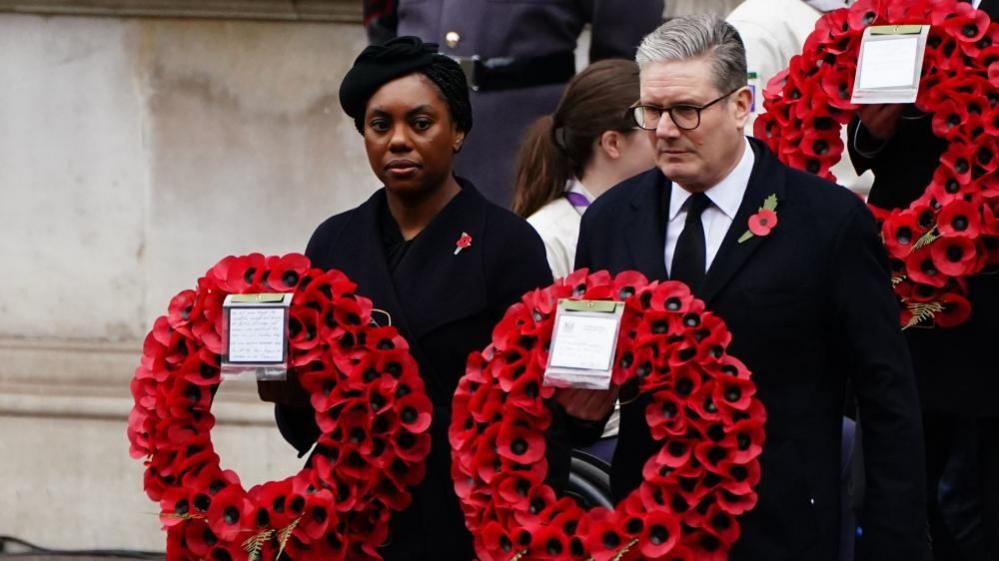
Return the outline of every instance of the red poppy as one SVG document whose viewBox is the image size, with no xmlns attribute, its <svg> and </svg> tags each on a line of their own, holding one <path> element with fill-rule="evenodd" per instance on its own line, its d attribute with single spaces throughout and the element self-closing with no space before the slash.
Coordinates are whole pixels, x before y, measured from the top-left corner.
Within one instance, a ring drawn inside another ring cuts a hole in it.
<svg viewBox="0 0 999 561">
<path fill-rule="evenodd" d="M 967 275 L 973 273 L 977 258 L 975 243 L 966 237 L 942 237 L 930 245 L 930 254 L 934 265 L 940 273 L 954 277 Z"/>
<path fill-rule="evenodd" d="M 941 327 L 949 327 L 959 325 L 965 322 L 971 314 L 971 308 L 970 303 L 966 297 L 953 293 L 946 293 L 941 296 L 940 301 L 943 307 L 943 311 L 935 314 L 933 319 L 935 323 Z"/>
<path fill-rule="evenodd" d="M 936 218 L 937 222 L 937 227 L 941 235 L 948 237 L 961 237 L 973 239 L 978 237 L 981 232 L 981 221 L 978 208 L 971 204 L 961 200 L 957 200 L 943 206 Z"/>
<path fill-rule="evenodd" d="M 217 266 L 217 276 L 220 288 L 225 292 L 238 293 L 260 291 L 262 287 L 261 282 L 263 275 L 266 270 L 266 258 L 261 254 L 255 253 L 243 257 L 227 258 Z M 220 279 L 219 274 L 224 275 Z"/>
<path fill-rule="evenodd" d="M 207 558 L 208 553 L 219 541 L 218 537 L 214 534 L 206 523 L 200 520 L 191 520 L 184 525 L 184 543 L 194 557 L 201 559 Z"/>
<path fill-rule="evenodd" d="M 989 17 L 985 12 L 975 9 L 971 4 L 959 2 L 945 10 L 941 7 L 933 10 L 931 16 L 931 21 L 934 26 L 939 26 L 944 32 L 962 42 L 975 43 L 981 40 L 989 29 Z"/>
<path fill-rule="evenodd" d="M 430 428 L 431 420 L 432 404 L 427 396 L 421 393 L 411 393 L 395 401 L 394 409 L 398 414 L 401 425 L 410 432 L 415 433 L 420 433 L 425 431 Z"/>
<path fill-rule="evenodd" d="M 729 377 L 718 380 L 715 387 L 714 398 L 714 402 L 720 407 L 728 407 L 737 410 L 744 411 L 749 408 L 756 391 L 755 385 L 748 378 Z"/>
<path fill-rule="evenodd" d="M 933 131 L 938 136 L 950 140 L 961 132 L 961 125 L 965 124 L 969 119 L 969 115 L 965 105 L 952 99 L 946 99 L 941 102 L 933 117 Z"/>
<path fill-rule="evenodd" d="M 885 0 L 859 0 L 850 7 L 848 12 L 847 23 L 852 30 L 861 31 L 866 28 L 873 25 L 879 25 L 884 22 L 885 18 L 884 6 Z"/>
<path fill-rule="evenodd" d="M 886 219 L 882 227 L 882 234 L 883 240 L 890 255 L 899 259 L 904 259 L 911 253 L 914 245 L 926 231 L 920 220 L 921 213 L 910 209 L 901 211 L 893 209 Z"/>
<path fill-rule="evenodd" d="M 767 236 L 777 224 L 778 220 L 777 215 L 774 211 L 766 209 L 761 209 L 749 218 L 749 229 L 755 236 Z"/>
<path fill-rule="evenodd" d="M 266 259 L 267 266 L 266 283 L 269 289 L 275 292 L 293 292 L 305 278 L 310 268 L 310 260 L 302 254 L 288 254 L 280 257 L 272 255 Z"/>
<path fill-rule="evenodd" d="M 515 462 L 525 464 L 533 463 L 539 460 L 544 456 L 545 446 L 544 438 L 535 431 L 525 426 L 505 419 L 497 436 L 497 451 L 500 456 Z"/>
<path fill-rule="evenodd" d="M 208 512 L 207 521 L 213 532 L 223 541 L 232 542 L 241 534 L 248 534 L 252 528 L 252 519 L 253 505 L 247 498 L 245 492 L 237 486 L 229 486 L 213 497 L 211 506 Z"/>
<path fill-rule="evenodd" d="M 888 17 L 890 21 L 904 21 L 908 20 L 915 21 L 925 21 L 930 17 L 932 5 L 929 0 L 909 0 L 903 3 L 890 2 L 886 5 Z"/>
</svg>

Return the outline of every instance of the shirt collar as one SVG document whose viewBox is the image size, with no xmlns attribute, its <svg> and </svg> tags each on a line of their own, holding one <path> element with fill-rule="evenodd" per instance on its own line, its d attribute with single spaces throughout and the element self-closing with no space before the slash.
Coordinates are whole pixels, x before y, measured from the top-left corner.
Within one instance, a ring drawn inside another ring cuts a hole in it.
<svg viewBox="0 0 999 561">
<path fill-rule="evenodd" d="M 593 203 L 594 198 L 580 181 L 575 176 L 571 176 L 567 183 L 566 190 L 568 192 L 578 193 L 584 196 L 588 202 Z"/>
<path fill-rule="evenodd" d="M 745 146 L 743 154 L 738 164 L 727 176 L 714 186 L 708 189 L 705 193 L 714 205 L 730 219 L 734 220 L 740 206 L 752 172 L 755 160 L 754 152 L 748 140 L 744 140 Z M 675 188 L 671 189 L 669 212 L 669 221 L 673 220 L 691 195 L 689 191 L 674 183 Z"/>
</svg>

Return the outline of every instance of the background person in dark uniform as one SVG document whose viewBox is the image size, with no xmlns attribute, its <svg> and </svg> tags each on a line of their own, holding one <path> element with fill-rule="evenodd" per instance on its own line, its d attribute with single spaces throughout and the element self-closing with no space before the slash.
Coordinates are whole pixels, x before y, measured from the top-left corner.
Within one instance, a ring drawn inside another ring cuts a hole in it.
<svg viewBox="0 0 999 561">
<path fill-rule="evenodd" d="M 999 367 L 992 353 L 999 333 L 999 273 L 988 271 L 967 279 L 971 313 L 967 322 L 954 328 L 913 328 L 906 331 L 922 404 L 927 462 L 927 494 L 935 560 L 940 561 L 999 561 Z M 924 193 L 948 143 L 933 134 L 931 117 L 905 105 L 869 106 L 863 106 L 849 128 L 849 151 L 858 172 L 870 169 L 876 174 L 868 202 L 884 209 L 905 208 Z M 974 3 L 995 21 L 999 18 L 999 0 L 982 0 Z"/>
<path fill-rule="evenodd" d="M 465 78 L 457 63 L 416 38 L 403 37 L 363 50 L 344 80 L 340 93 L 341 104 L 362 132 L 371 169 L 385 186 L 361 206 L 328 219 L 314 233 L 305 253 L 316 267 L 340 269 L 358 285 L 357 293 L 372 300 L 375 307 L 385 311 L 410 345 L 434 408 L 431 430 L 432 443 L 425 480 L 413 490 L 413 503 L 405 511 L 392 514 L 389 543 L 380 550 L 387 561 L 465 561 L 475 557 L 454 490 L 450 469 L 450 448 L 447 436 L 453 394 L 471 351 L 484 348 L 504 311 L 527 291 L 552 282 L 541 239 L 523 219 L 486 201 L 469 182 L 452 175 L 453 157 L 461 148 L 473 123 Z M 306 399 L 280 396 L 276 390 L 266 397 L 280 402 L 275 411 L 282 435 L 304 455 L 319 436 L 313 410 Z M 565 439 L 550 437 L 548 455 L 552 483 L 562 487 L 568 478 L 568 448 L 559 444 Z M 456 253 L 456 243 L 463 234 L 471 235 L 471 245 Z"/>
<path fill-rule="evenodd" d="M 621 183 L 596 200 L 583 217 L 575 265 L 619 272 L 635 268 L 651 279 L 683 280 L 732 331 L 730 353 L 748 365 L 767 413 L 757 507 L 740 518 L 741 536 L 730 553 L 730 561 L 836 561 L 839 550 L 841 422 L 847 376 L 852 378 L 860 409 L 867 483 L 864 534 L 857 551 L 861 561 L 925 561 L 928 550 L 925 530 L 923 461 L 919 406 L 907 350 L 898 325 L 899 312 L 890 284 L 887 257 L 873 218 L 861 200 L 846 189 L 782 164 L 763 142 L 743 136 L 752 98 L 747 85 L 745 50 L 733 26 L 710 17 L 672 19 L 644 40 L 638 52 L 641 98 L 635 122 L 650 131 L 658 151 L 657 168 Z M 610 479 L 617 499 L 640 485 L 644 462 L 662 446 L 651 439 L 645 416 L 649 396 L 637 396 L 627 386 L 621 389 L 621 426 Z M 776 223 L 769 232 L 739 241 L 749 229 L 750 219 L 770 196 L 777 196 Z"/>
<path fill-rule="evenodd" d="M 376 38 L 395 33 L 414 36 L 441 44 L 443 54 L 460 58 L 474 90 L 471 98 L 478 127 L 488 133 L 472 136 L 457 160 L 456 167 L 458 174 L 469 179 L 493 202 L 508 207 L 512 199 L 516 150 L 528 126 L 538 118 L 554 111 L 566 83 L 576 73 L 574 51 L 584 26 L 591 24 L 590 62 L 607 58 L 632 58 L 642 37 L 661 23 L 665 3 L 661 0 L 365 0 L 369 36 Z"/>
</svg>

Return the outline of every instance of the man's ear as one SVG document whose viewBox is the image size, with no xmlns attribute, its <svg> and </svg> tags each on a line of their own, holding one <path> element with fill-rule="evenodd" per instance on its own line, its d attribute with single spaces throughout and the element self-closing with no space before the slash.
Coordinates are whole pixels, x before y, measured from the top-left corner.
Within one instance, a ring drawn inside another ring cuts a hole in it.
<svg viewBox="0 0 999 561">
<path fill-rule="evenodd" d="M 752 112 L 753 96 L 753 91 L 747 86 L 745 86 L 733 94 L 733 109 L 739 127 L 744 128 Z"/>
<path fill-rule="evenodd" d="M 598 141 L 598 147 L 604 151 L 610 159 L 617 159 L 621 157 L 623 148 L 622 144 L 624 140 L 623 134 L 617 131 L 611 130 L 607 130 L 602 133 Z"/>
</svg>

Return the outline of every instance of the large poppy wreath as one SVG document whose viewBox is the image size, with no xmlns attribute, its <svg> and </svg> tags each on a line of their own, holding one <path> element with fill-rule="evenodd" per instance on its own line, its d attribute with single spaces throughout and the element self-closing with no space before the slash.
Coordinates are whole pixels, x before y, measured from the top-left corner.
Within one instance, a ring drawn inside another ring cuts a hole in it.
<svg viewBox="0 0 999 561">
<path fill-rule="evenodd" d="M 755 122 L 755 136 L 765 140 L 784 163 L 834 180 L 829 168 L 839 160 L 844 150 L 839 131 L 858 108 L 850 103 L 863 29 L 870 25 L 931 24 L 916 108 L 931 118 L 934 134 L 950 143 L 925 193 L 905 209 L 887 211 L 871 207 L 881 222 L 882 236 L 892 260 L 894 288 L 903 308 L 902 325 L 907 328 L 922 324 L 949 327 L 963 323 L 971 314 L 965 278 L 999 264 L 999 194 L 997 140 L 999 136 L 999 94 L 999 26 L 990 24 L 988 14 L 956 0 L 860 0 L 850 7 L 825 14 L 805 43 L 802 54 L 792 57 L 788 68 L 773 78 L 764 91 L 766 113 Z"/>
<path fill-rule="evenodd" d="M 584 268 L 546 288 L 533 291 L 511 306 L 495 329 L 491 344 L 481 353 L 473 353 L 454 398 L 453 419 L 449 431 L 454 482 L 481 561 L 544 560 L 723 560 L 741 532 L 736 517 L 754 507 L 758 499 L 753 489 L 760 479 L 759 455 L 763 447 L 765 414 L 746 366 L 726 352 L 731 336 L 725 325 L 679 282 L 649 283 L 639 272 L 624 272 L 613 279 L 605 270 L 589 276 Z M 547 472 L 544 431 L 553 419 L 546 404 L 555 390 L 542 384 L 558 299 L 564 298 L 625 301 L 626 305 L 616 353 L 613 382 L 618 385 L 636 379 L 640 393 L 652 396 L 645 414 L 654 439 L 664 442 L 660 451 L 645 463 L 642 485 L 613 510 L 598 508 L 586 512 L 570 498 L 561 498 L 544 482 Z"/>
<path fill-rule="evenodd" d="M 146 459 L 145 492 L 161 505 L 161 518 L 167 533 L 167 559 L 226 561 L 273 559 L 282 554 L 296 560 L 382 559 L 374 549 L 386 539 L 390 511 L 403 509 L 411 501 L 407 488 L 422 480 L 431 439 L 427 433 L 432 408 L 408 345 L 393 327 L 378 327 L 371 322 L 372 302 L 354 293 L 355 286 L 342 272 L 313 269 L 305 256 L 266 257 L 256 254 L 225 258 L 209 270 L 193 290 L 185 290 L 171 299 L 168 315 L 159 317 L 144 342 L 143 355 L 131 385 L 135 403 L 129 418 L 128 433 L 133 457 Z M 228 293 L 294 292 L 289 319 L 291 376 L 297 376 L 310 396 L 321 435 L 311 459 L 300 472 L 282 481 L 270 482 L 245 490 L 234 472 L 222 469 L 209 435 L 215 420 L 209 409 L 220 380 L 222 305 Z"/>
</svg>

